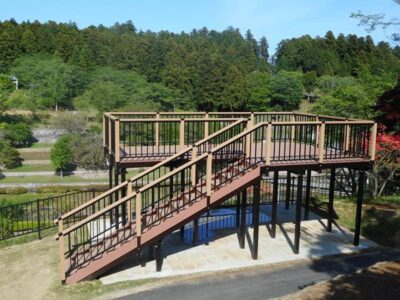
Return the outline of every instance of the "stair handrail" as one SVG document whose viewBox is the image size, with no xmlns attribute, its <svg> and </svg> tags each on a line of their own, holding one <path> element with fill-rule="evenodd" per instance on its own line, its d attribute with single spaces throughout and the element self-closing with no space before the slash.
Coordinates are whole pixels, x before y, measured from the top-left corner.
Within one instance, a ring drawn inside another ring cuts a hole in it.
<svg viewBox="0 0 400 300">
<path fill-rule="evenodd" d="M 168 163 L 183 155 L 187 154 L 192 151 L 194 147 L 197 147 L 206 143 L 219 135 L 220 135 L 232 128 L 244 122 L 247 122 L 247 119 L 241 118 L 230 124 L 197 142 L 192 146 L 188 146 L 188 147 L 169 157 L 153 166 L 134 176 L 120 184 L 101 194 L 91 200 L 72 210 L 55 219 L 54 223 L 58 225 L 58 222 L 74 215 L 93 205 L 106 197 L 123 188 L 127 187 L 128 183 L 133 183 Z"/>
</svg>

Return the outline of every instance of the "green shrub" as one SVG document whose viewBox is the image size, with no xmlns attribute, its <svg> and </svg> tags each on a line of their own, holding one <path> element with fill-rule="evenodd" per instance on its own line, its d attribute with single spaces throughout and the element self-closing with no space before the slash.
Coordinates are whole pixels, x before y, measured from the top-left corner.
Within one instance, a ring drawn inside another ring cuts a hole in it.
<svg viewBox="0 0 400 300">
<path fill-rule="evenodd" d="M 5 139 L 10 141 L 10 142 L 13 146 L 18 147 L 28 146 L 32 144 L 34 140 L 33 137 L 33 133 L 31 129 L 27 124 L 22 123 L 19 123 L 15 124 L 6 124 L 5 128 L 4 129 L 4 137 Z"/>
<path fill-rule="evenodd" d="M 24 194 L 28 192 L 28 189 L 24 187 L 11 187 L 10 189 L 9 187 L 8 194 L 14 195 L 17 195 Z"/>
</svg>

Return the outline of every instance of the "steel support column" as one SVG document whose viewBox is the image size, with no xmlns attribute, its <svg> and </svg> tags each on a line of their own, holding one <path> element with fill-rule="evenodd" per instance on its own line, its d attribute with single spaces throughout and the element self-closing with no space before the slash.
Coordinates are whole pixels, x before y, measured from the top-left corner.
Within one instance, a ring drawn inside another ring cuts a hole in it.
<svg viewBox="0 0 400 300">
<path fill-rule="evenodd" d="M 334 211 L 333 209 L 334 205 L 334 198 L 335 178 L 335 168 L 332 168 L 331 170 L 329 188 L 329 193 L 328 212 L 327 229 L 328 233 L 332 231 L 332 227 Z"/>
<path fill-rule="evenodd" d="M 289 209 L 291 194 L 291 175 L 290 171 L 287 171 L 286 186 L 286 194 L 285 205 L 285 209 Z"/>
<path fill-rule="evenodd" d="M 195 246 L 197 244 L 198 240 L 198 218 L 195 218 L 193 221 L 193 236 L 192 245 Z"/>
<path fill-rule="evenodd" d="M 360 234 L 361 228 L 362 207 L 363 201 L 364 187 L 365 175 L 365 171 L 360 171 L 358 180 L 359 180 L 358 184 L 357 203 L 356 210 L 355 223 L 354 242 L 353 242 L 355 246 L 359 245 Z"/>
<path fill-rule="evenodd" d="M 159 272 L 162 270 L 162 265 L 163 261 L 162 254 L 162 241 L 161 239 L 157 241 L 155 252 L 156 258 L 156 271 Z"/>
<path fill-rule="evenodd" d="M 259 221 L 260 201 L 260 181 L 258 181 L 253 187 L 253 245 L 252 258 L 257 260 L 258 256 L 259 233 Z"/>
<path fill-rule="evenodd" d="M 238 193 L 236 197 L 236 227 L 239 228 L 240 224 L 240 193 Z"/>
<path fill-rule="evenodd" d="M 273 188 L 272 203 L 272 207 L 271 226 L 271 237 L 274 238 L 276 237 L 276 231 L 277 215 L 278 195 L 278 185 L 279 173 L 278 171 L 274 171 L 273 180 Z"/>
<path fill-rule="evenodd" d="M 303 173 L 300 173 L 298 176 L 297 194 L 296 205 L 295 227 L 294 251 L 295 255 L 299 253 L 300 239 L 301 219 L 302 213 L 302 205 L 303 185 Z"/>
<path fill-rule="evenodd" d="M 246 216 L 247 194 L 247 189 L 246 189 L 242 191 L 241 200 L 241 211 L 239 239 L 239 244 L 241 249 L 244 249 L 245 247 L 245 242 L 246 222 Z"/>
<path fill-rule="evenodd" d="M 310 219 L 309 218 L 309 211 L 311 186 L 311 176 L 312 170 L 310 169 L 305 172 L 307 172 L 306 185 L 305 203 L 304 218 L 306 220 Z"/>
</svg>

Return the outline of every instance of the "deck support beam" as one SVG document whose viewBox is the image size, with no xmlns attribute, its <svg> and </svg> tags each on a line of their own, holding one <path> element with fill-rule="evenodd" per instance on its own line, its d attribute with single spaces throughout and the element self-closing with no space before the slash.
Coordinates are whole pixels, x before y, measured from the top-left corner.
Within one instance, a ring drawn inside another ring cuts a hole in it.
<svg viewBox="0 0 400 300">
<path fill-rule="evenodd" d="M 334 198 L 335 178 L 335 168 L 331 168 L 330 180 L 329 187 L 329 193 L 328 212 L 327 229 L 328 233 L 332 231 L 332 227 L 334 211 Z"/>
<path fill-rule="evenodd" d="M 357 204 L 356 208 L 355 225 L 354 240 L 353 242 L 355 246 L 359 245 L 361 227 L 362 207 L 363 201 L 364 187 L 365 175 L 365 171 L 360 171 L 359 174 L 358 183 Z"/>
<path fill-rule="evenodd" d="M 259 230 L 260 200 L 260 181 L 259 179 L 253 187 L 253 246 L 252 257 L 255 261 L 258 257 L 258 253 L 259 235 Z"/>
<path fill-rule="evenodd" d="M 241 200 L 241 218 L 240 223 L 239 242 L 240 248 L 243 249 L 245 248 L 245 242 L 246 222 L 246 217 L 247 193 L 247 189 L 246 189 L 242 191 Z"/>
<path fill-rule="evenodd" d="M 276 231 L 277 215 L 278 195 L 278 185 L 279 173 L 278 171 L 274 171 L 273 180 L 273 186 L 272 205 L 271 225 L 271 237 L 274 238 L 276 237 Z"/>
<path fill-rule="evenodd" d="M 287 171 L 286 186 L 286 194 L 285 205 L 285 209 L 287 210 L 289 209 L 291 194 L 291 175 L 290 171 Z"/>
<path fill-rule="evenodd" d="M 305 172 L 307 172 L 306 183 L 306 189 L 304 211 L 304 219 L 307 220 L 309 219 L 309 211 L 311 186 L 311 177 L 312 171 L 313 170 L 309 169 Z"/>
<path fill-rule="evenodd" d="M 300 241 L 301 220 L 302 212 L 302 204 L 303 184 L 303 173 L 299 173 L 301 174 L 298 174 L 298 178 L 296 206 L 295 227 L 295 232 L 294 249 L 294 253 L 297 254 L 299 253 Z"/>
</svg>

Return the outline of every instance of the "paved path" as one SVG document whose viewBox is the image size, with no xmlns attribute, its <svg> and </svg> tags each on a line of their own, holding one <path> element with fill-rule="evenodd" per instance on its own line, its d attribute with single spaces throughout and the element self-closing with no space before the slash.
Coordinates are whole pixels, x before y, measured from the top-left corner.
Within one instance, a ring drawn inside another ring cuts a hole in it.
<svg viewBox="0 0 400 300">
<path fill-rule="evenodd" d="M 131 299 L 150 300 L 154 299 L 173 300 L 187 299 L 196 300 L 207 300 L 212 299 L 225 300 L 232 300 L 239 299 L 243 300 L 260 299 L 269 299 L 284 296 L 321 281 L 328 280 L 340 274 L 352 273 L 358 269 L 370 266 L 380 261 L 393 260 L 400 259 L 400 251 L 392 250 L 386 250 L 379 252 L 369 253 L 336 258 L 327 258 L 310 262 L 295 263 L 289 266 L 264 269 L 259 267 L 257 270 L 245 271 L 238 271 L 233 273 L 205 276 L 199 279 L 185 280 L 165 286 L 125 296 L 118 299 L 125 300 Z"/>
</svg>

